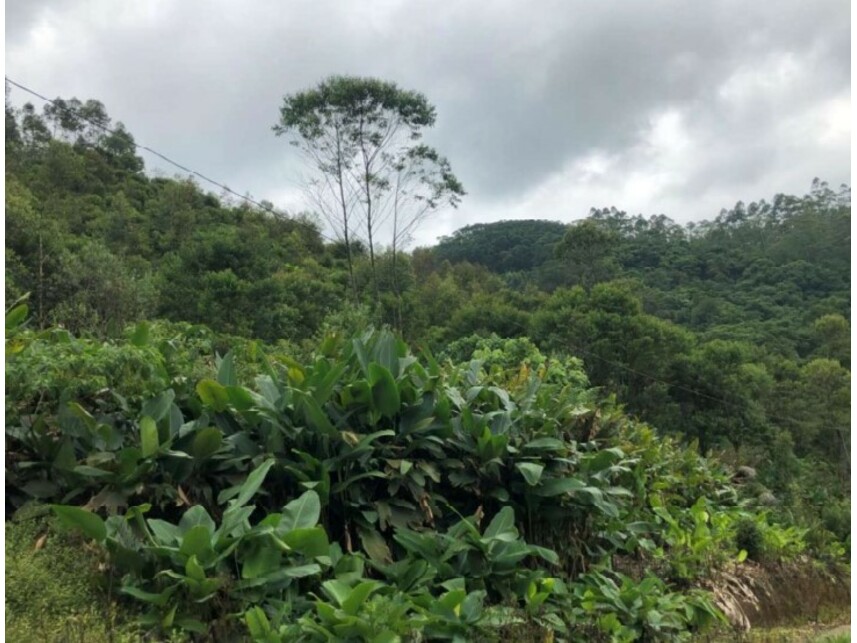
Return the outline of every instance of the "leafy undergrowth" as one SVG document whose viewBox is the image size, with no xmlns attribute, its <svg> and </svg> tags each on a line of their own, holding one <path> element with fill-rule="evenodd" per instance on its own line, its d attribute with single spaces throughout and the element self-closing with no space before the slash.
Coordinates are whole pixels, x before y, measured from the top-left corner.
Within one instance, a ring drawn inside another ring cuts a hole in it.
<svg viewBox="0 0 857 643">
<path fill-rule="evenodd" d="M 137 627 L 155 637 L 183 635 L 201 640 L 311 641 L 484 640 L 682 640 L 726 620 L 711 589 L 719 570 L 751 561 L 781 561 L 809 555 L 844 561 L 845 547 L 809 552 L 801 530 L 775 523 L 732 483 L 727 469 L 626 416 L 610 402 L 598 402 L 576 360 L 546 360 L 532 347 L 493 343 L 473 351 L 488 360 L 440 364 L 429 354 L 415 356 L 389 332 L 368 332 L 352 339 L 329 335 L 311 358 L 298 361 L 283 354 L 274 359 L 251 347 L 206 362 L 179 336 L 168 341 L 138 326 L 127 343 L 103 344 L 61 336 L 62 349 L 52 353 L 57 334 L 15 334 L 7 368 L 12 390 L 29 391 L 29 397 L 7 401 L 7 504 L 20 505 L 35 498 L 50 503 L 58 519 L 85 535 L 87 556 L 108 566 L 100 576 L 129 607 Z M 29 361 L 82 354 L 97 362 L 125 352 L 134 391 L 123 391 L 124 378 L 97 382 L 69 399 L 62 369 L 29 369 Z M 26 588 L 7 604 L 22 628 L 35 625 Z M 84 620 L 96 587 L 75 590 Z M 92 625 L 94 641 L 112 620 L 110 613 Z M 63 598 L 45 595 L 42 610 Z M 18 539 L 25 549 L 37 533 Z"/>
</svg>

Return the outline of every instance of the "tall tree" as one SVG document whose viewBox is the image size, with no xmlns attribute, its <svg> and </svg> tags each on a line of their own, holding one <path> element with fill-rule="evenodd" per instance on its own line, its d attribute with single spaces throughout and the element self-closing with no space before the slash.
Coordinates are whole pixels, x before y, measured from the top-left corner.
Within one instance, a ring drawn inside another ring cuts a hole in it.
<svg viewBox="0 0 857 643">
<path fill-rule="evenodd" d="M 305 186 L 312 203 L 344 242 L 353 293 L 358 296 L 351 249 L 355 236 L 364 236 L 368 247 L 376 300 L 379 295 L 375 258 L 379 235 L 383 227 L 392 223 L 391 246 L 399 246 L 429 213 L 445 205 L 456 205 L 465 191 L 452 173 L 448 161 L 431 148 L 418 142 L 424 130 L 435 123 L 435 109 L 421 93 L 401 89 L 394 83 L 368 78 L 334 76 L 323 81 L 315 88 L 286 96 L 280 111 L 280 122 L 273 127 L 277 135 L 293 134 L 292 143 L 303 151 L 315 171 Z"/>
</svg>

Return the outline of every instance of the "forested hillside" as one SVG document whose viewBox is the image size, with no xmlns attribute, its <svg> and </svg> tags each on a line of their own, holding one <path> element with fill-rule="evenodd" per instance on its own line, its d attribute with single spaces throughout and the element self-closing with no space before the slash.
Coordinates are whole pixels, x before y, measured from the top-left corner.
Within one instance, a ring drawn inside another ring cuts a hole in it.
<svg viewBox="0 0 857 643">
<path fill-rule="evenodd" d="M 44 502 L 111 554 L 113 580 L 142 606 L 144 628 L 228 639 L 240 625 L 255 640 L 397 640 L 420 628 L 437 639 L 542 636 L 542 630 L 573 640 L 672 639 L 729 616 L 735 624 L 748 618 L 717 575 L 742 565 L 816 560 L 840 569 L 850 552 L 850 189 L 813 181 L 809 194 L 735 206 L 706 221 L 682 226 L 662 215 L 647 218 L 605 208 L 569 225 L 548 219 L 468 225 L 432 247 L 414 249 L 329 241 L 313 215 L 283 215 L 210 193 L 191 179 L 150 177 L 129 133 L 96 101 L 72 101 L 6 110 L 6 514 Z M 26 606 L 15 604 L 17 627 L 31 627 Z"/>
</svg>

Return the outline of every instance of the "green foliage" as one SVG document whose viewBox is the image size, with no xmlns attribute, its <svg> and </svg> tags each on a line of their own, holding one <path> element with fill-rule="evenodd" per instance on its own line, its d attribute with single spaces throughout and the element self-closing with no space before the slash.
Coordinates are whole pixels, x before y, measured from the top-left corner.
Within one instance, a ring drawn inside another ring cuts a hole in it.
<svg viewBox="0 0 857 643">
<path fill-rule="evenodd" d="M 480 264 L 496 273 L 507 273 L 532 270 L 551 260 L 554 253 L 554 248 L 566 232 L 566 226 L 559 222 L 531 220 L 513 220 L 471 225 L 458 229 L 451 236 L 441 238 L 432 251 L 440 262 L 445 260 L 455 263 L 466 261 L 475 264 Z"/>
<path fill-rule="evenodd" d="M 402 244 L 422 215 L 463 194 L 445 159 L 409 138 L 433 122 L 434 111 L 421 95 L 375 80 L 335 78 L 284 101 L 282 126 L 319 150 L 330 142 L 328 125 L 343 126 L 351 162 L 375 197 L 406 193 L 415 209 L 401 211 L 389 251 L 378 252 L 377 201 L 355 200 L 365 215 L 363 237 L 326 245 L 311 218 L 274 216 L 218 199 L 191 182 L 147 177 L 124 128 L 109 136 L 79 115 L 110 123 L 103 104 L 73 100 L 44 109 L 7 107 L 6 364 L 7 509 L 38 499 L 55 504 L 58 523 L 74 525 L 111 553 L 111 578 L 148 606 L 147 629 L 199 631 L 227 638 L 246 628 L 256 640 L 405 639 L 419 631 L 436 638 L 496 638 L 521 636 L 678 638 L 707 620 L 706 606 L 691 589 L 743 560 L 844 562 L 850 550 L 850 292 L 850 191 L 815 182 L 809 195 L 733 207 L 711 221 L 681 227 L 665 217 L 631 217 L 614 209 L 596 210 L 575 226 L 531 220 L 469 226 L 432 248 L 402 254 Z M 404 155 L 383 146 L 375 131 L 405 109 Z M 83 605 L 78 612 L 96 640 L 114 626 Z M 394 325 L 422 353 L 417 357 L 394 335 L 364 331 L 372 326 Z M 381 166 L 368 166 L 360 142 L 378 146 Z M 68 636 L 49 623 L 43 638 Z M 729 467 L 699 455 L 716 453 Z M 13 602 L 14 619 L 27 607 Z"/>
<path fill-rule="evenodd" d="M 747 552 L 748 558 L 759 561 L 762 557 L 764 549 L 764 538 L 755 520 L 748 517 L 740 520 L 736 526 L 736 545 L 739 549 Z"/>
<path fill-rule="evenodd" d="M 213 493 L 203 481 L 217 465 L 210 460 L 222 445 L 223 430 L 203 417 L 199 425 L 182 428 L 187 411 L 200 410 L 197 390 L 206 380 L 198 380 L 219 364 L 220 377 L 234 385 L 213 389 L 228 399 L 242 396 L 235 385 L 265 367 L 268 359 L 253 341 L 217 336 L 204 328 L 159 323 L 139 325 L 128 332 L 131 341 L 100 342 L 74 338 L 67 331 L 16 331 L 7 341 L 7 383 L 6 414 L 8 502 L 18 506 L 28 498 L 59 501 L 90 493 L 96 506 L 124 506 L 134 485 L 154 472 L 163 473 L 162 486 L 154 485 L 155 493 L 176 497 L 175 484 L 200 485 L 199 493 Z M 217 350 L 228 350 L 224 359 L 219 358 Z M 182 460 L 197 461 L 192 466 Z"/>
<path fill-rule="evenodd" d="M 851 332 L 849 322 L 842 316 L 838 314 L 829 314 L 821 317 L 813 322 L 813 332 L 819 344 L 818 352 L 824 357 L 839 360 L 843 366 L 850 364 L 850 340 Z"/>
<path fill-rule="evenodd" d="M 150 631 L 225 634 L 246 627 L 255 640 L 393 640 L 421 630 L 434 638 L 453 638 L 529 622 L 569 637 L 596 630 L 610 636 L 665 632 L 676 636 L 705 625 L 716 613 L 705 597 L 667 584 L 694 582 L 726 562 L 747 556 L 736 547 L 736 522 L 753 514 L 740 507 L 725 470 L 608 407 L 595 410 L 581 373 L 573 363 L 552 372 L 534 346 L 522 340 L 478 340 L 475 350 L 495 363 L 488 371 L 478 361 L 442 367 L 428 355 L 420 360 L 389 332 L 370 332 L 356 338 L 328 337 L 309 362 L 261 360 L 254 387 L 241 386 L 241 366 L 233 352 L 213 361 L 212 372 L 193 387 L 171 388 L 105 415 L 71 402 L 61 454 L 32 443 L 28 455 L 45 481 L 60 519 L 106 549 L 124 595 L 144 607 L 139 623 Z M 766 556 L 792 558 L 805 546 L 802 531 L 777 527 L 756 516 Z M 594 566 L 609 565 L 615 556 L 641 556 L 662 572 L 638 584 L 627 578 L 578 574 Z M 134 328 L 130 346 L 153 341 L 161 329 Z M 75 497 L 84 507 L 66 504 Z"/>
<path fill-rule="evenodd" d="M 424 130 L 435 123 L 435 109 L 420 92 L 401 89 L 394 83 L 372 78 L 333 75 L 311 89 L 286 96 L 280 109 L 280 119 L 273 129 L 277 134 L 293 136 L 292 142 L 306 153 L 317 176 L 308 186 L 314 203 L 328 223 L 343 240 L 353 296 L 357 301 L 359 294 L 354 268 L 355 239 L 359 237 L 367 244 L 375 304 L 380 303 L 380 284 L 376 262 L 376 246 L 385 219 L 392 217 L 391 235 L 393 290 L 396 299 L 400 298 L 396 266 L 397 251 L 424 218 L 445 205 L 456 207 L 464 193 L 463 187 L 451 170 L 450 163 L 429 146 L 418 142 Z M 355 227 L 354 219 L 360 220 L 360 227 Z"/>
<path fill-rule="evenodd" d="M 574 608 L 575 620 L 595 621 L 595 629 L 613 641 L 658 640 L 689 640 L 692 629 L 708 626 L 724 618 L 705 595 L 699 592 L 684 594 L 669 591 L 664 582 L 651 574 L 638 582 L 619 574 L 615 580 L 601 571 L 593 571 L 580 578 L 573 591 L 580 605 Z"/>
<path fill-rule="evenodd" d="M 610 229 L 598 225 L 594 220 L 584 220 L 569 227 L 556 249 L 557 256 L 565 260 L 571 275 L 569 282 L 587 287 L 599 282 L 607 280 L 616 273 L 618 267 L 613 256 L 619 239 Z"/>
<path fill-rule="evenodd" d="M 266 339 L 272 341 L 280 338 L 297 339 L 308 337 L 318 328 L 326 314 L 336 309 L 339 302 L 339 288 L 324 277 L 316 263 L 300 258 L 304 252 L 300 239 L 282 232 L 275 234 L 260 225 L 254 226 L 225 223 L 202 229 L 175 254 L 169 256 L 161 266 L 161 314 L 172 319 L 206 324 L 222 332 Z"/>
<path fill-rule="evenodd" d="M 99 102 L 70 100 L 60 108 L 48 104 L 42 117 L 30 109 L 19 115 L 32 131 L 54 131 L 56 138 L 43 141 L 40 136 L 14 147 L 6 197 L 7 225 L 7 272 L 18 292 L 32 292 L 34 325 L 37 329 L 58 323 L 75 333 L 88 332 L 104 337 L 129 322 L 161 315 L 177 321 L 208 324 L 219 331 L 270 339 L 311 337 L 326 314 L 339 307 L 345 280 L 337 276 L 337 268 L 320 269 L 321 238 L 316 227 L 303 218 L 272 217 L 245 207 L 233 207 L 202 191 L 193 182 L 147 178 L 142 172 L 142 161 L 134 156 L 133 138 L 120 127 L 112 136 L 91 128 L 78 114 L 97 113 L 101 123 L 110 121 Z"/>
<path fill-rule="evenodd" d="M 461 338 L 450 343 L 439 356 L 451 359 L 455 363 L 463 363 L 475 360 L 490 374 L 490 378 L 508 388 L 514 389 L 527 384 L 532 373 L 536 373 L 540 380 L 551 383 L 563 383 L 581 390 L 588 389 L 589 382 L 581 360 L 572 357 L 561 360 L 546 357 L 528 337 L 505 339 L 493 334 L 487 337 L 476 335 Z"/>
<path fill-rule="evenodd" d="M 596 285 L 588 293 L 579 287 L 569 290 L 557 290 L 533 317 L 533 335 L 537 344 L 544 349 L 582 357 L 593 384 L 606 387 L 626 402 L 631 410 L 651 417 L 651 421 L 662 426 L 673 426 L 680 410 L 665 383 L 672 379 L 675 362 L 691 349 L 693 336 L 683 329 L 643 312 L 641 302 L 634 292 L 635 284 L 625 282 L 609 282 Z"/>
</svg>

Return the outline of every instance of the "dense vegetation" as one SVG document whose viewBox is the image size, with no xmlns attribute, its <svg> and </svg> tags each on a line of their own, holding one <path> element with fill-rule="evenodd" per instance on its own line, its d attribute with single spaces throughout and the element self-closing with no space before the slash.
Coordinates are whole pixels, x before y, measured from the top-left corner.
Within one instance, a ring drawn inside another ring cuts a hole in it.
<svg viewBox="0 0 857 643">
<path fill-rule="evenodd" d="M 261 640 L 398 640 L 421 630 L 428 638 L 532 638 L 629 640 L 684 637 L 727 616 L 737 623 L 747 616 L 721 579 L 751 565 L 812 559 L 836 571 L 850 552 L 850 193 L 815 182 L 809 195 L 738 206 L 695 226 L 600 209 L 573 226 L 534 220 L 468 226 L 433 247 L 408 252 L 371 242 L 328 243 L 310 216 L 283 217 L 206 193 L 191 181 L 146 176 L 129 132 L 114 126 L 98 101 L 67 101 L 43 110 L 6 108 L 6 480 L 7 542 L 41 550 L 58 521 L 81 530 L 113 596 L 125 601 L 101 618 L 133 637 L 138 631 Z M 18 599 L 7 593 L 7 626 L 31 632 L 42 616 L 26 612 L 26 576 L 46 573 L 18 571 Z M 42 639 L 69 636 L 41 622 Z"/>
</svg>

